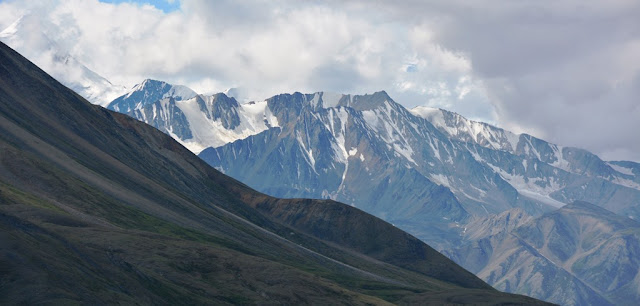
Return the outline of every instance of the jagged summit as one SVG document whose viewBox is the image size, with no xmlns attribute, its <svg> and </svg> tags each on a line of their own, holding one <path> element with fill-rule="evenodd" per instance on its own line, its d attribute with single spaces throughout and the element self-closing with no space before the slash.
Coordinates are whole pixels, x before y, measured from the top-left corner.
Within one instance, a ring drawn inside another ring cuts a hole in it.
<svg viewBox="0 0 640 306">
<path fill-rule="evenodd" d="M 347 99 L 344 99 L 345 105 L 353 108 L 359 111 L 364 111 L 376 109 L 382 107 L 384 107 L 385 103 L 391 103 L 396 104 L 394 100 L 384 91 L 380 91 L 372 94 L 358 95 L 347 95 Z"/>
<path fill-rule="evenodd" d="M 419 106 L 410 110 L 412 114 L 426 119 L 442 132 L 452 138 L 467 142 L 473 142 L 491 149 L 515 152 L 519 141 L 520 135 L 489 124 L 468 119 L 456 113 L 439 108 L 433 108 L 425 106 Z"/>
<path fill-rule="evenodd" d="M 181 85 L 174 85 L 161 81 L 150 79 L 145 79 L 144 81 L 134 86 L 131 91 L 117 98 L 108 104 L 107 108 L 113 110 L 126 113 L 153 103 L 162 99 L 170 97 L 178 101 L 190 99 L 196 96 L 196 92 L 185 86 Z"/>
<path fill-rule="evenodd" d="M 135 85 L 129 93 L 125 95 L 128 98 L 132 98 L 131 97 L 139 92 L 144 92 L 143 97 L 147 100 L 152 100 L 156 98 L 153 94 L 162 94 L 162 98 L 167 97 L 172 97 L 177 100 L 184 100 L 189 99 L 194 97 L 198 94 L 186 86 L 182 85 L 173 85 L 166 82 L 152 79 L 145 79 L 140 83 Z"/>
<path fill-rule="evenodd" d="M 385 107 L 385 103 L 398 104 L 384 91 L 380 91 L 372 94 L 357 95 L 336 93 L 332 92 L 318 92 L 310 94 L 304 94 L 299 92 L 280 94 L 267 99 L 274 104 L 278 104 L 286 101 L 291 106 L 297 109 L 301 109 L 305 107 L 309 107 L 314 110 L 342 107 L 349 107 L 359 111 L 373 110 L 381 107 Z"/>
</svg>

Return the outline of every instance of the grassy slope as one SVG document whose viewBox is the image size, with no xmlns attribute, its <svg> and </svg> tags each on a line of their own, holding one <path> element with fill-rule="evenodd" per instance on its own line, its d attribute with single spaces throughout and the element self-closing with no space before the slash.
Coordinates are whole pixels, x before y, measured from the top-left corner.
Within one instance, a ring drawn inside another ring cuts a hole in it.
<svg viewBox="0 0 640 306">
<path fill-rule="evenodd" d="M 503 301 L 534 302 L 524 297 L 499 293 L 425 245 L 380 220 L 341 204 L 316 201 L 278 200 L 266 197 L 212 169 L 169 137 L 150 127 L 121 115 L 91 105 L 2 44 L 0 48 L 0 246 L 0 302 L 17 303 L 61 302 L 224 303 L 260 303 L 277 301 L 287 303 L 370 303 L 431 301 L 436 303 L 462 296 L 467 301 Z M 282 209 L 293 208 L 309 222 L 321 226 L 311 228 L 282 217 Z M 355 237 L 365 237 L 373 230 L 382 233 L 379 238 L 360 241 Z M 314 217 L 327 205 L 333 208 L 323 217 Z M 335 239 L 348 231 L 351 236 L 347 239 Z M 342 218 L 334 212 L 351 214 L 351 218 Z M 391 241 L 406 247 L 389 247 Z"/>
</svg>

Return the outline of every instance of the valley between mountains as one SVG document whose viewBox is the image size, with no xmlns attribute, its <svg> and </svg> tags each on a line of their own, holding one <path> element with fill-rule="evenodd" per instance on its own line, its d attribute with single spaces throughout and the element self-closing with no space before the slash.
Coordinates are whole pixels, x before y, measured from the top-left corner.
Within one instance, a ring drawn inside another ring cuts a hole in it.
<svg viewBox="0 0 640 306">
<path fill-rule="evenodd" d="M 167 135 L 144 123 L 89 103 L 4 44 L 0 45 L 0 304 L 246 304 L 438 304 L 451 303 L 474 304 L 544 304 L 531 298 L 497 291 L 423 242 L 378 218 L 352 207 L 330 200 L 279 199 L 260 193 L 214 169 Z"/>
<path fill-rule="evenodd" d="M 585 274 L 573 272 L 573 265 L 548 259 L 544 252 L 558 252 L 582 242 L 570 235 L 560 243 L 550 243 L 554 236 L 582 230 L 579 223 L 553 223 L 537 238 L 541 243 L 523 246 L 535 250 L 526 254 L 532 258 L 507 264 L 511 259 L 494 255 L 477 244 L 483 243 L 491 249 L 505 246 L 517 230 L 521 231 L 568 204 L 592 203 L 630 222 L 640 217 L 640 164 L 627 161 L 604 161 L 586 150 L 553 144 L 526 134 L 516 134 L 484 123 L 472 121 L 446 110 L 420 107 L 408 111 L 384 92 L 365 95 L 346 95 L 320 92 L 312 94 L 283 94 L 261 101 L 241 103 L 223 93 L 208 96 L 198 95 L 162 81 L 146 80 L 129 92 L 106 106 L 154 126 L 173 137 L 215 168 L 263 192 L 277 197 L 330 199 L 346 203 L 379 217 L 423 240 L 501 290 L 524 294 L 560 304 L 585 305 L 619 304 L 640 298 L 635 282 L 639 274 L 633 245 L 638 243 L 638 235 L 628 235 L 629 241 L 619 244 L 620 257 L 595 256 L 593 248 L 601 245 L 577 248 L 571 256 L 594 256 L 601 258 L 581 268 L 586 271 L 608 267 L 605 279 L 586 278 Z M 590 219 L 594 228 L 604 227 L 609 221 L 604 214 L 592 214 L 601 218 Z M 612 287 L 596 283 L 621 278 L 626 280 Z M 483 250 L 483 258 L 467 258 L 477 249 Z M 189 95 L 174 95 L 173 92 L 189 92 Z M 613 237 L 616 231 L 612 227 L 607 234 Z"/>
<path fill-rule="evenodd" d="M 554 144 L 527 134 L 518 134 L 444 110 L 425 107 L 407 109 L 383 91 L 361 95 L 325 92 L 280 94 L 260 101 L 237 101 L 233 90 L 205 96 L 185 86 L 147 78 L 129 90 L 113 84 L 60 50 L 44 36 L 45 48 L 58 64 L 52 74 L 63 86 L 2 44 L 0 200 L 2 303 L 126 302 L 159 303 L 332 303 L 338 300 L 346 304 L 541 303 L 518 294 L 561 305 L 637 305 L 640 297 L 640 164 L 632 161 L 607 161 L 586 150 Z M 0 34 L 1 41 L 20 46 L 26 20 L 20 20 Z"/>
</svg>

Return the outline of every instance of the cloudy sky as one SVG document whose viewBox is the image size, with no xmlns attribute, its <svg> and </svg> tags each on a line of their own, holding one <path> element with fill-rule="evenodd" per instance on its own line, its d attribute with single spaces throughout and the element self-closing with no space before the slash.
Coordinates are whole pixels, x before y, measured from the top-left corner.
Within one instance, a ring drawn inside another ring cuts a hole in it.
<svg viewBox="0 0 640 306">
<path fill-rule="evenodd" d="M 385 90 L 398 102 L 410 108 L 419 105 L 440 107 L 517 132 L 525 132 L 559 144 L 586 148 L 606 159 L 640 160 L 640 4 L 637 0 L 485 1 L 442 0 L 438 1 L 352 1 L 226 0 L 122 1 L 73 0 L 61 1 L 19 1 L 0 1 L 0 31 L 26 13 L 40 21 L 40 30 L 84 64 L 114 83 L 130 87 L 148 77 L 186 85 L 201 93 L 214 93 L 236 86 L 250 99 L 263 99 L 279 93 L 327 91 L 361 94 Z"/>
</svg>

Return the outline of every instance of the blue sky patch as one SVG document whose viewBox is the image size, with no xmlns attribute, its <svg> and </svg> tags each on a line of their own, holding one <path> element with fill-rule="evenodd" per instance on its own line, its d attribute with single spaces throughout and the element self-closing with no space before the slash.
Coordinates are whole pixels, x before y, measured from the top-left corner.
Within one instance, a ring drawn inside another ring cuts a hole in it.
<svg viewBox="0 0 640 306">
<path fill-rule="evenodd" d="M 161 10 L 165 13 L 169 13 L 180 9 L 180 0 L 98 0 L 101 2 L 118 4 L 127 2 L 128 3 L 132 3 L 140 5 L 149 4 Z"/>
</svg>

